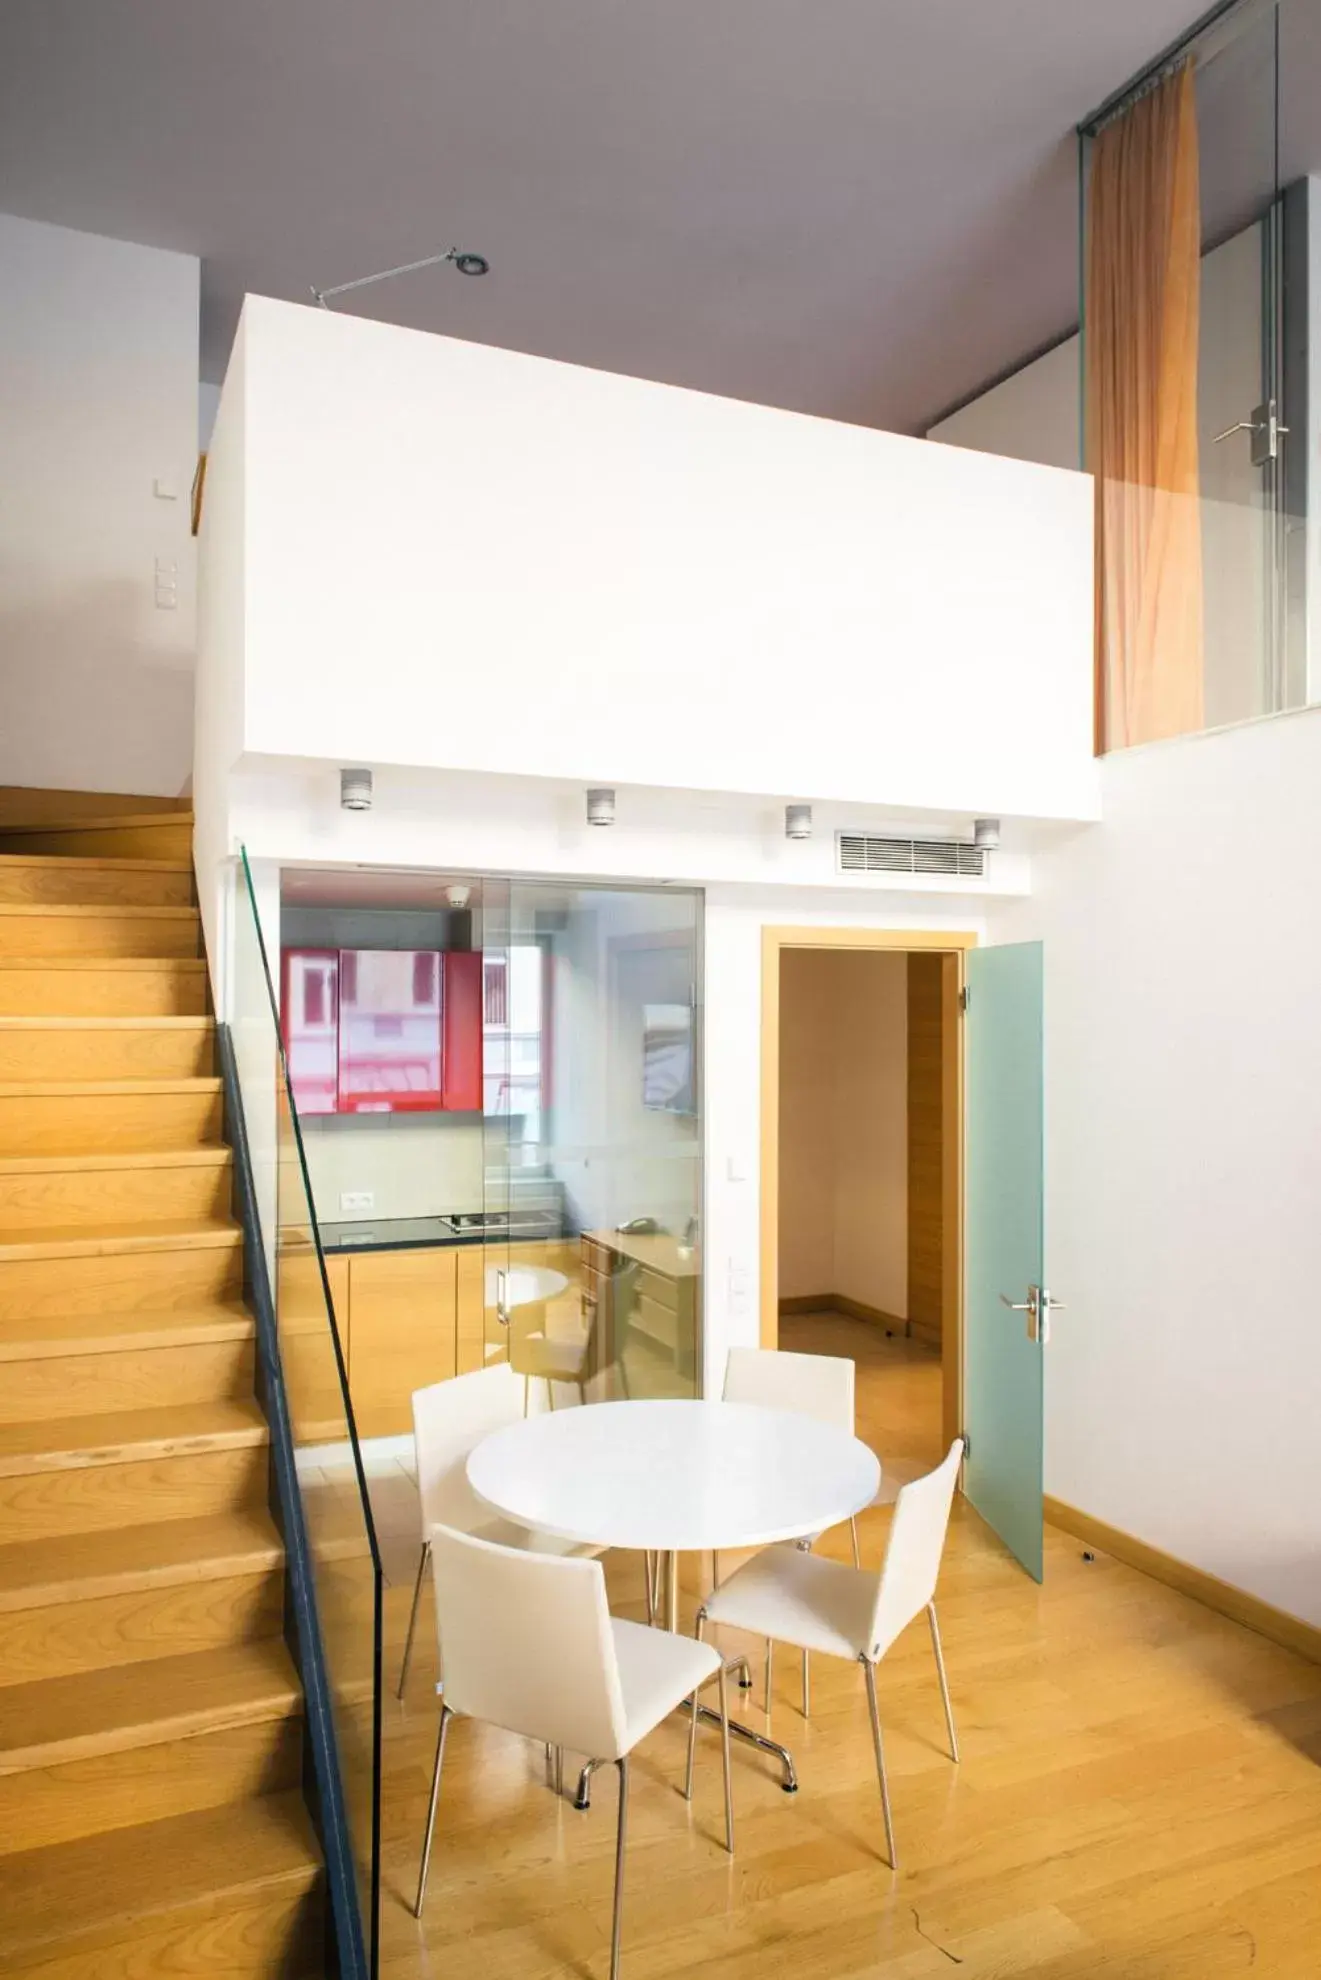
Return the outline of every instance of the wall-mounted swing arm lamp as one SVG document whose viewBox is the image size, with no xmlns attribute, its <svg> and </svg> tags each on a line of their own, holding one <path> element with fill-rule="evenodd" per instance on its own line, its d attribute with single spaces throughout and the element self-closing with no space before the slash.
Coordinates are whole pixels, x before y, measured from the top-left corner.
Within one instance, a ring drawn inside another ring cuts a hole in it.
<svg viewBox="0 0 1321 1980">
<path fill-rule="evenodd" d="M 395 277 L 450 263 L 463 275 L 477 277 L 489 272 L 489 260 L 480 254 L 451 247 L 446 251 L 340 284 L 320 289 L 312 287 L 310 293 L 319 307 L 329 308 L 329 299 Z"/>
</svg>

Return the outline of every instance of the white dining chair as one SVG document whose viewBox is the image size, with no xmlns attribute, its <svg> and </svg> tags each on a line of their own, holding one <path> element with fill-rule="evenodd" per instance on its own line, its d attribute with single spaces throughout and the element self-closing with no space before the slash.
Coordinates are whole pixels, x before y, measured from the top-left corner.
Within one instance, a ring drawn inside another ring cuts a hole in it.
<svg viewBox="0 0 1321 1980">
<path fill-rule="evenodd" d="M 855 1427 L 855 1364 L 851 1358 L 735 1346 L 728 1351 L 723 1394 L 724 1401 L 754 1404 L 798 1413 L 853 1434 Z M 810 1659 L 805 1649 L 801 1659 L 802 1715 L 810 1716 Z M 770 1711 L 774 1648 L 769 1638 L 765 1650 L 765 1711 Z M 854 1567 L 862 1565 L 856 1516 L 849 1520 Z M 809 1551 L 821 1535 L 804 1536 L 798 1544 Z M 718 1559 L 713 1558 L 713 1582 L 719 1582 Z"/>
<path fill-rule="evenodd" d="M 766 1549 L 738 1571 L 706 1600 L 698 1616 L 698 1636 L 707 1622 L 728 1625 L 809 1650 L 863 1663 L 890 1865 L 898 1868 L 875 1679 L 876 1664 L 910 1622 L 926 1609 L 952 1758 L 957 1763 L 959 1754 L 934 1598 L 963 1444 L 956 1438 L 940 1467 L 903 1487 L 897 1497 L 885 1560 L 877 1575 L 782 1544 Z"/>
<path fill-rule="evenodd" d="M 476 1719 L 556 1748 L 615 1765 L 620 1778 L 610 1976 L 619 1974 L 630 1755 L 637 1743 L 685 1700 L 690 1702 L 690 1754 L 684 1794 L 692 1794 L 692 1740 L 697 1721 L 697 1689 L 714 1677 L 719 1689 L 727 1850 L 733 1851 L 733 1809 L 725 1667 L 713 1645 L 610 1616 L 600 1561 L 519 1552 L 437 1524 L 430 1535 L 444 1686 L 431 1792 L 414 1911 L 422 1917 L 448 1732 L 455 1715 Z"/>
<path fill-rule="evenodd" d="M 444 1380 L 413 1393 L 412 1400 L 420 1517 L 420 1552 L 397 1693 L 402 1699 L 409 1670 L 424 1579 L 429 1558 L 431 1526 L 440 1523 L 508 1546 L 555 1554 L 593 1552 L 505 1522 L 477 1499 L 467 1482 L 466 1460 L 476 1445 L 493 1432 L 523 1419 L 523 1398 L 517 1374 L 508 1363 L 500 1362 L 470 1373 Z"/>
</svg>

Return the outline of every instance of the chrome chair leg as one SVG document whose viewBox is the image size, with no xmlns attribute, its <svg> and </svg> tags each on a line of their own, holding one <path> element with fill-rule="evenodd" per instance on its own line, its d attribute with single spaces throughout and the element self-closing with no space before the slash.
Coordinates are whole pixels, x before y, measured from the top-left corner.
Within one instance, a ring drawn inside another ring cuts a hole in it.
<svg viewBox="0 0 1321 1980">
<path fill-rule="evenodd" d="M 685 1798 L 691 1802 L 693 1791 L 696 1740 L 699 1715 L 698 1691 L 694 1688 L 690 1703 L 690 1715 L 684 1791 Z M 695 1636 L 698 1641 L 703 1640 L 706 1615 L 704 1610 L 699 1610 L 696 1621 Z"/>
<path fill-rule="evenodd" d="M 644 1552 L 644 1571 L 647 1617 L 648 1626 L 655 1627 L 657 1603 L 655 1581 L 654 1556 L 649 1552 Z"/>
<path fill-rule="evenodd" d="M 734 1849 L 734 1821 L 730 1727 L 727 1690 L 727 1677 L 723 1660 L 719 1667 L 717 1677 L 722 1746 L 722 1764 L 726 1825 L 726 1849 L 732 1856 Z"/>
<path fill-rule="evenodd" d="M 960 1757 L 935 1604 L 933 1600 L 928 1606 L 927 1612 L 932 1644 L 940 1686 L 952 1761 L 958 1763 Z"/>
<path fill-rule="evenodd" d="M 524 1392 L 523 1415 L 526 1420 L 530 1412 L 530 1376 L 525 1373 L 524 1380 Z"/>
<path fill-rule="evenodd" d="M 448 1730 L 453 1715 L 449 1708 L 442 1704 L 429 1808 L 419 1872 L 419 1879 L 413 1915 L 421 1919 L 429 1870 L 429 1863 L 436 1819 Z"/>
<path fill-rule="evenodd" d="M 619 1778 L 619 1801 L 610 1969 L 610 1980 L 619 1980 L 624 1874 L 627 1828 L 627 1809 L 629 1778 L 629 1762 L 626 1756 L 616 1762 Z"/>
<path fill-rule="evenodd" d="M 590 1808 L 590 1785 L 591 1777 L 603 1763 L 597 1760 L 589 1759 L 580 1772 L 578 1787 L 575 1796 L 573 1806 L 579 1813 Z"/>
<path fill-rule="evenodd" d="M 729 1661 L 727 1668 L 731 1674 L 737 1673 L 740 1688 L 746 1690 L 752 1689 L 754 1684 L 750 1662 L 746 1654 L 740 1654 Z"/>
<path fill-rule="evenodd" d="M 764 1704 L 764 1711 L 769 1715 L 771 1711 L 772 1701 L 773 1647 L 772 1639 L 766 1638 L 765 1667 Z"/>
<path fill-rule="evenodd" d="M 413 1595 L 409 1621 L 397 1691 L 397 1698 L 403 1698 L 410 1665 L 417 1619 L 425 1572 L 430 1553 L 430 1541 L 422 1544 Z"/>
<path fill-rule="evenodd" d="M 810 1716 L 810 1659 L 808 1650 L 804 1649 L 802 1653 L 802 1716 L 806 1721 Z"/>
<path fill-rule="evenodd" d="M 859 1535 L 856 1516 L 851 1516 L 849 1523 L 851 1534 L 853 1564 L 855 1568 L 861 1568 L 862 1564 Z"/>
<path fill-rule="evenodd" d="M 562 1797 L 564 1782 L 564 1750 L 562 1746 L 556 1746 L 554 1750 L 555 1758 L 554 1781 L 554 1789 L 557 1797 Z"/>
<path fill-rule="evenodd" d="M 888 1857 L 891 1869 L 898 1871 L 897 1854 L 895 1849 L 892 1816 L 876 1688 L 875 1666 L 869 1659 L 863 1658 L 874 1747 L 881 1796 Z"/>
</svg>

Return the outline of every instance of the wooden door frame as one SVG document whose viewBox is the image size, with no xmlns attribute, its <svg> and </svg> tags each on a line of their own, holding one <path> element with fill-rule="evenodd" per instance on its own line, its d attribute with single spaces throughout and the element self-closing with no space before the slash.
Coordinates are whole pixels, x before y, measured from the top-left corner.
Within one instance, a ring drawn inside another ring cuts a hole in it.
<svg viewBox="0 0 1321 1980">
<path fill-rule="evenodd" d="M 932 952 L 942 955 L 942 1058 L 952 1076 L 944 1083 L 944 1124 L 945 1201 L 951 1206 L 943 1231 L 945 1262 L 942 1313 L 942 1435 L 946 1445 L 961 1433 L 963 1407 L 964 1327 L 963 1274 L 964 1230 L 964 1066 L 960 1003 L 967 951 L 979 945 L 976 932 L 953 929 L 926 930 L 812 926 L 794 927 L 766 926 L 762 932 L 760 1204 L 760 1340 L 763 1347 L 776 1348 L 779 1336 L 778 1250 L 779 1242 L 780 1009 L 781 959 L 785 950 Z"/>
</svg>

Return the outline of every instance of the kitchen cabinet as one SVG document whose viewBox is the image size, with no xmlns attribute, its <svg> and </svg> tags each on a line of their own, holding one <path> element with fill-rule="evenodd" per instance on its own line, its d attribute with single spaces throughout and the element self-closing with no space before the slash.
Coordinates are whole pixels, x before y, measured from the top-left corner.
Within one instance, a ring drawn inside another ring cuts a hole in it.
<svg viewBox="0 0 1321 1980">
<path fill-rule="evenodd" d="M 282 957 L 281 988 L 282 1029 L 290 1082 L 297 1109 L 302 1116 L 330 1114 L 337 1112 L 339 1033 L 339 952 L 334 950 L 284 950 Z"/>
<path fill-rule="evenodd" d="M 289 949 L 282 951 L 280 1020 L 294 1098 L 300 1114 L 482 1111 L 483 1102 L 483 957 L 478 951 Z"/>
<path fill-rule="evenodd" d="M 346 1434 L 345 1413 L 337 1363 L 325 1309 L 325 1294 L 315 1248 L 287 1240 L 281 1244 L 277 1270 L 279 1330 L 285 1385 L 295 1443 L 301 1445 L 342 1441 Z M 342 1347 L 347 1361 L 349 1353 L 349 1260 L 329 1255 L 324 1261 Z"/>
<path fill-rule="evenodd" d="M 456 1373 L 461 1375 L 481 1369 L 488 1360 L 507 1359 L 507 1348 L 498 1342 L 491 1342 L 492 1352 L 488 1355 L 485 1334 L 486 1317 L 484 1296 L 485 1256 L 482 1245 L 460 1247 L 456 1252 Z"/>
<path fill-rule="evenodd" d="M 349 1378 L 359 1435 L 378 1438 L 412 1431 L 411 1392 L 456 1374 L 457 1247 L 429 1247 L 420 1249 L 355 1253 L 348 1261 L 350 1326 Z"/>
<path fill-rule="evenodd" d="M 667 1233 L 634 1233 L 599 1230 L 585 1233 L 581 1241 L 584 1300 L 595 1323 L 598 1363 L 623 1365 L 632 1391 L 639 1395 L 692 1395 L 696 1379 L 698 1294 L 701 1270 L 699 1255 Z"/>
</svg>

